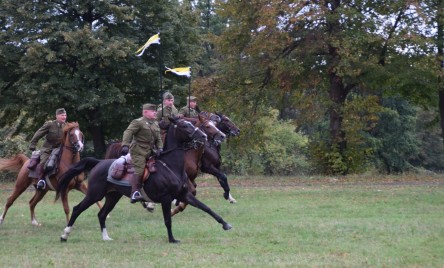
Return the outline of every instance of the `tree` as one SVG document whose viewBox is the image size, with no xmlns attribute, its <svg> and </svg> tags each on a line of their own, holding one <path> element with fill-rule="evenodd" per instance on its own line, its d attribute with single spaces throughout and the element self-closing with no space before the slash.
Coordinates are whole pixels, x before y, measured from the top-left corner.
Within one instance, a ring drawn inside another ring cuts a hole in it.
<svg viewBox="0 0 444 268">
<path fill-rule="evenodd" d="M 421 74 L 426 74 L 430 57 L 426 57 L 417 50 L 409 50 L 410 46 L 425 48 L 425 43 L 417 39 L 422 35 L 415 11 L 415 6 L 410 5 L 411 1 L 346 1 L 336 0 L 314 1 L 257 1 L 219 1 L 219 14 L 228 21 L 228 26 L 217 42 L 225 63 L 221 69 L 226 89 L 218 89 L 221 96 L 232 95 L 230 107 L 242 106 L 255 113 L 267 108 L 267 104 L 280 109 L 282 116 L 297 116 L 296 121 L 300 122 L 305 119 L 312 119 L 305 124 L 318 125 L 327 115 L 328 121 L 327 128 L 320 131 L 328 131 L 328 135 L 319 135 L 319 142 L 325 142 L 324 154 L 330 158 L 333 151 L 337 152 L 335 161 L 324 163 L 346 163 L 338 169 L 332 168 L 335 173 L 350 173 L 347 158 L 347 147 L 359 148 L 351 144 L 344 125 L 344 118 L 354 118 L 345 114 L 344 108 L 347 101 L 352 101 L 354 96 L 376 96 L 380 98 L 379 105 L 384 97 L 403 92 L 415 93 L 417 100 L 426 102 L 434 92 L 427 84 L 431 75 L 418 79 Z"/>
<path fill-rule="evenodd" d="M 193 14 L 184 9 L 179 1 L 86 1 L 82 0 L 49 2 L 33 1 L 16 1 L 6 0 L 1 2 L 2 40 L 2 51 L 10 51 L 2 59 L 8 68 L 2 76 L 1 92 L 5 107 L 2 117 L 2 125 L 14 120 L 14 114 L 19 110 L 23 110 L 35 119 L 30 124 L 17 129 L 21 131 L 31 132 L 59 107 L 66 107 L 70 118 L 79 121 L 81 126 L 85 126 L 92 138 L 96 154 L 100 155 L 104 151 L 106 138 L 119 137 L 131 119 L 140 116 L 142 103 L 147 102 L 160 103 L 159 71 L 163 68 L 162 64 L 170 66 L 191 65 L 194 55 L 199 54 L 200 40 L 194 28 L 196 21 Z M 134 52 L 153 34 L 161 31 L 162 49 L 154 48 L 139 59 Z M 173 89 L 182 87 L 173 78 L 165 77 L 163 88 Z M 12 100 L 6 104 L 6 99 Z"/>
</svg>

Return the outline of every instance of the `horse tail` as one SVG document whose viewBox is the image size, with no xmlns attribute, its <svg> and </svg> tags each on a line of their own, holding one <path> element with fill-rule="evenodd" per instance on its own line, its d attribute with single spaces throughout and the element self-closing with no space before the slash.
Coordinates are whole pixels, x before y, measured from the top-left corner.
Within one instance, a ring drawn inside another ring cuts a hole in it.
<svg viewBox="0 0 444 268">
<path fill-rule="evenodd" d="M 24 163 L 29 159 L 26 155 L 22 154 L 17 154 L 14 158 L 8 159 L 4 158 L 0 158 L 0 171 L 6 171 L 19 172 Z"/>
<path fill-rule="evenodd" d="M 56 190 L 56 194 L 55 201 L 59 199 L 61 195 L 65 195 L 69 184 L 71 181 L 73 179 L 80 174 L 85 171 L 89 171 L 97 165 L 100 161 L 101 160 L 91 157 L 86 157 L 78 162 L 62 175 L 59 179 L 58 186 Z"/>
</svg>

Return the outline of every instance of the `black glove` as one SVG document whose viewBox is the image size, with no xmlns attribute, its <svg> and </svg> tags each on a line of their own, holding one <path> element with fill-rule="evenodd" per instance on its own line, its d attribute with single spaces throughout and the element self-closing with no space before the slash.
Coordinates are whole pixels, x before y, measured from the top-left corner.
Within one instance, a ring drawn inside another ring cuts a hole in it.
<svg viewBox="0 0 444 268">
<path fill-rule="evenodd" d="M 36 150 L 36 145 L 30 145 L 29 148 L 30 151 L 32 152 Z"/>
<path fill-rule="evenodd" d="M 157 149 L 156 153 L 156 157 L 159 157 L 163 151 L 163 149 L 161 148 L 159 149 Z"/>
<path fill-rule="evenodd" d="M 120 155 L 123 156 L 127 155 L 129 151 L 129 147 L 126 145 L 125 145 L 121 147 L 120 151 Z"/>
</svg>

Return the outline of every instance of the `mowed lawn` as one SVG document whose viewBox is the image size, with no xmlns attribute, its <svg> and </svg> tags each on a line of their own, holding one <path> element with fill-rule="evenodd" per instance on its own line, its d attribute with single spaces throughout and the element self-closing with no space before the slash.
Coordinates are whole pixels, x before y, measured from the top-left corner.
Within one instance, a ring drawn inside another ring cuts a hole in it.
<svg viewBox="0 0 444 268">
<path fill-rule="evenodd" d="M 66 224 L 61 202 L 53 203 L 54 192 L 50 192 L 36 208 L 37 218 L 43 226 L 35 227 L 30 224 L 28 202 L 34 193 L 32 189 L 21 195 L 8 212 L 4 222 L 0 227 L 0 267 L 7 267 L 444 267 L 444 178 L 436 176 L 432 178 L 406 178 L 399 177 L 384 179 L 291 178 L 243 177 L 230 178 L 233 196 L 237 199 L 238 204 L 230 204 L 222 198 L 222 191 L 213 177 L 198 177 L 198 197 L 234 227 L 231 231 L 224 231 L 219 223 L 203 212 L 191 207 L 173 218 L 173 231 L 175 238 L 181 240 L 181 244 L 169 244 L 160 206 L 152 213 L 147 212 L 140 204 L 130 204 L 129 198 L 122 198 L 107 221 L 108 234 L 114 241 L 102 241 L 97 215 L 98 207 L 93 205 L 79 217 L 67 242 L 61 244 L 60 237 Z M 3 213 L 5 202 L 14 184 L 3 184 L 0 188 L 0 213 Z M 72 191 L 69 196 L 71 208 L 83 198 L 81 193 Z"/>
</svg>

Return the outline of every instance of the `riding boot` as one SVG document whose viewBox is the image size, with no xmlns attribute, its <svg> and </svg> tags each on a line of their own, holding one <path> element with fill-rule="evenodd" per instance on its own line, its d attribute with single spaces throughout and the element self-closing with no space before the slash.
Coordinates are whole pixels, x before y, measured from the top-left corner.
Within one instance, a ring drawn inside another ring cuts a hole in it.
<svg viewBox="0 0 444 268">
<path fill-rule="evenodd" d="M 39 181 L 38 181 L 36 186 L 34 187 L 41 191 L 45 189 L 46 187 L 46 179 L 45 181 L 46 172 L 44 168 L 42 168 L 43 172 L 42 176 L 41 176 Z"/>
<path fill-rule="evenodd" d="M 140 192 L 140 184 L 141 186 L 140 180 L 140 176 L 134 173 L 131 177 L 130 181 L 131 185 L 131 203 L 135 203 L 138 201 L 143 201 L 143 198 Z"/>
<path fill-rule="evenodd" d="M 43 175 L 41 179 L 38 181 L 36 186 L 37 190 L 44 190 L 46 187 L 45 175 Z"/>
</svg>

